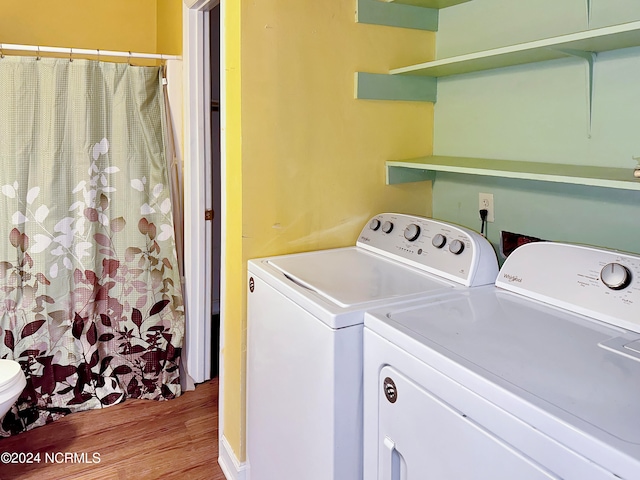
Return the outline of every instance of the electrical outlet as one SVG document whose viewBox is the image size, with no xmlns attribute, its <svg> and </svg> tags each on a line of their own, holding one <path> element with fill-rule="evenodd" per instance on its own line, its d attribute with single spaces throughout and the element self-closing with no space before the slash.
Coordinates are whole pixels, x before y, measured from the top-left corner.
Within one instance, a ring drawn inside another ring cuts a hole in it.
<svg viewBox="0 0 640 480">
<path fill-rule="evenodd" d="M 495 222 L 494 209 L 494 201 L 493 194 L 487 193 L 479 193 L 479 209 L 485 209 L 488 211 L 487 220 L 489 222 Z"/>
</svg>

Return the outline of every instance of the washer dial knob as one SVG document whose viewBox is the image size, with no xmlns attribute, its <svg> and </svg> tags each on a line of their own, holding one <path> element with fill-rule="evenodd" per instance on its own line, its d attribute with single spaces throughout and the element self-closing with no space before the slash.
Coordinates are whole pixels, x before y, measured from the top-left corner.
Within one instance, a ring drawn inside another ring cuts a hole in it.
<svg viewBox="0 0 640 480">
<path fill-rule="evenodd" d="M 393 230 L 394 226 L 392 222 L 386 220 L 382 226 L 382 230 L 383 232 L 388 234 L 389 233 Z"/>
<path fill-rule="evenodd" d="M 415 224 L 409 224 L 411 225 L 407 226 L 404 232 L 404 236 L 408 241 L 412 242 L 414 241 L 420 236 L 421 230 L 419 226 Z"/>
<path fill-rule="evenodd" d="M 441 234 L 437 234 L 433 237 L 432 241 L 432 244 L 434 247 L 439 249 L 444 247 L 446 243 L 447 240 L 445 236 Z"/>
<path fill-rule="evenodd" d="M 621 290 L 625 288 L 630 284 L 632 276 L 630 271 L 625 266 L 618 263 L 609 263 L 601 270 L 600 277 L 603 283 L 609 288 L 613 290 Z"/>
<path fill-rule="evenodd" d="M 462 253 L 465 247 L 464 243 L 461 241 L 456 239 L 452 241 L 449 247 L 449 251 L 454 254 L 458 255 Z"/>
<path fill-rule="evenodd" d="M 381 223 L 380 220 L 376 219 L 372 219 L 369 225 L 370 230 L 377 231 L 380 227 Z"/>
</svg>

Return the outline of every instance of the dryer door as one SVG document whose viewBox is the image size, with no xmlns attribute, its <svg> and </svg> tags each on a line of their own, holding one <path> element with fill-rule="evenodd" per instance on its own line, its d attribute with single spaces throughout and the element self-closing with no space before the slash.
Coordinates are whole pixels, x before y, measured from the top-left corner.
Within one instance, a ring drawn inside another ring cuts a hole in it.
<svg viewBox="0 0 640 480">
<path fill-rule="evenodd" d="M 462 413 L 407 378 L 392 367 L 386 366 L 381 371 L 379 379 L 378 480 L 482 480 L 486 479 L 499 480 L 546 480 L 558 478 L 507 443 L 496 437 Z"/>
</svg>

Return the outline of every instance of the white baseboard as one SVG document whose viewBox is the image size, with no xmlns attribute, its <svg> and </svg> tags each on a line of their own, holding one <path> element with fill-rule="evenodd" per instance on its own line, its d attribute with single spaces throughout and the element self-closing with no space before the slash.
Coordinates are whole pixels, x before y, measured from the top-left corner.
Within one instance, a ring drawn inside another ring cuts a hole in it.
<svg viewBox="0 0 640 480">
<path fill-rule="evenodd" d="M 240 463 L 237 459 L 233 451 L 225 437 L 222 434 L 219 444 L 219 453 L 218 462 L 227 480 L 246 480 L 247 476 L 247 468 L 246 463 Z"/>
</svg>

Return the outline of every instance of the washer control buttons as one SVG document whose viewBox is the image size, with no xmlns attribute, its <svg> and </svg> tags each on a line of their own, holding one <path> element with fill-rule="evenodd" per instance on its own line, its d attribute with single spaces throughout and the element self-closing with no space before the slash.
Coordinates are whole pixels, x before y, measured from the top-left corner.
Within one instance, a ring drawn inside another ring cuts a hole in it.
<svg viewBox="0 0 640 480">
<path fill-rule="evenodd" d="M 372 219 L 369 225 L 370 230 L 377 231 L 380 227 L 381 223 L 380 220 L 376 219 Z"/>
<path fill-rule="evenodd" d="M 609 288 L 613 290 L 621 290 L 625 288 L 630 284 L 632 276 L 630 271 L 624 265 L 617 263 L 609 263 L 601 270 L 600 277 L 603 283 Z"/>
<path fill-rule="evenodd" d="M 421 230 L 419 226 L 415 224 L 409 224 L 411 225 L 407 226 L 404 232 L 404 236 L 408 241 L 412 242 L 414 241 L 420 236 Z"/>
<path fill-rule="evenodd" d="M 456 239 L 452 241 L 449 247 L 449 251 L 454 254 L 458 255 L 462 253 L 465 247 L 464 243 L 461 241 Z"/>
<path fill-rule="evenodd" d="M 441 234 L 437 234 L 433 237 L 432 241 L 432 244 L 434 247 L 439 249 L 444 247 L 446 243 L 447 240 L 445 236 Z"/>
<path fill-rule="evenodd" d="M 382 230 L 383 232 L 388 234 L 389 233 L 393 230 L 394 226 L 392 222 L 386 220 L 382 226 Z"/>
</svg>

